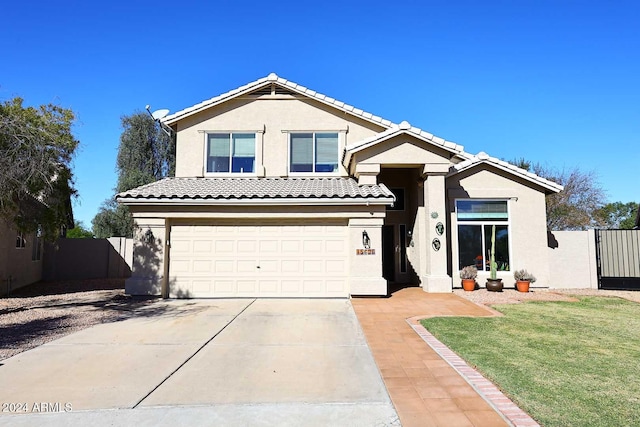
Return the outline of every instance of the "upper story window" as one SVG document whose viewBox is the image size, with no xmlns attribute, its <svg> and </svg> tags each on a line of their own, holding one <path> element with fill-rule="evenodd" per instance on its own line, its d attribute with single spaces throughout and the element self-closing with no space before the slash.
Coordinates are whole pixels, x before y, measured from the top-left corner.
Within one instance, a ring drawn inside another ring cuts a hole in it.
<svg viewBox="0 0 640 427">
<path fill-rule="evenodd" d="M 315 133 L 291 133 L 289 150 L 290 154 L 290 172 L 295 173 L 335 173 L 338 171 L 339 141 L 338 133 L 317 132 Z"/>
<path fill-rule="evenodd" d="M 491 239 L 493 229 L 495 225 L 495 258 L 498 270 L 505 271 L 510 270 L 509 235 L 509 218 L 507 200 L 456 200 L 456 214 L 458 229 L 459 269 L 474 264 L 479 270 L 490 271 L 490 261 Z"/>
<path fill-rule="evenodd" d="M 206 173 L 255 173 L 255 165 L 256 137 L 254 133 L 211 133 L 207 135 L 206 160 Z"/>
</svg>

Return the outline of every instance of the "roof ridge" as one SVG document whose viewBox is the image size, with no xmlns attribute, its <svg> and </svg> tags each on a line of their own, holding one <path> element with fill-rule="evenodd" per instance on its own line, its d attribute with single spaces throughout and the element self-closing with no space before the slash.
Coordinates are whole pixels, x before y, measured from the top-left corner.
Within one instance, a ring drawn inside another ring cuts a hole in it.
<svg viewBox="0 0 640 427">
<path fill-rule="evenodd" d="M 195 113 L 231 98 L 254 90 L 267 83 L 276 83 L 304 95 L 308 96 L 328 105 L 332 106 L 376 124 L 387 128 L 391 127 L 394 123 L 386 119 L 350 105 L 279 76 L 273 72 L 268 75 L 211 98 L 171 114 L 162 119 L 162 121 L 169 124 L 181 118 Z"/>
</svg>

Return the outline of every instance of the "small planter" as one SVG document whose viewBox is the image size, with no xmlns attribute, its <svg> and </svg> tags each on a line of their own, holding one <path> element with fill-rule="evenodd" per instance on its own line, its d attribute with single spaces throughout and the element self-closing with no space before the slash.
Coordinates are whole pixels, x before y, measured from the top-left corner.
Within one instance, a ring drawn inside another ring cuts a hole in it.
<svg viewBox="0 0 640 427">
<path fill-rule="evenodd" d="M 503 285 L 502 280 L 503 279 L 500 278 L 496 279 L 487 279 L 486 283 L 486 287 L 487 291 L 498 292 L 502 292 L 503 290 Z"/>
<path fill-rule="evenodd" d="M 462 279 L 462 286 L 465 291 L 474 291 L 476 286 L 476 282 L 475 279 Z"/>
<path fill-rule="evenodd" d="M 530 281 L 516 281 L 516 287 L 517 291 L 525 293 L 529 292 L 530 285 Z"/>
</svg>

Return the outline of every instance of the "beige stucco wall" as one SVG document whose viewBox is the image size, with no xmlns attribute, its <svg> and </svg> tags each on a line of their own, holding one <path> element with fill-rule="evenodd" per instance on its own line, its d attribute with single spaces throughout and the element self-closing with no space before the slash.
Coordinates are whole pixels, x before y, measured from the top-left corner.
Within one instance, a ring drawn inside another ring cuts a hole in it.
<svg viewBox="0 0 640 427">
<path fill-rule="evenodd" d="M 598 288 L 597 277 L 595 231 L 590 229 L 585 231 L 557 231 L 551 232 L 549 237 L 550 243 L 548 250 L 551 276 L 549 286 L 553 288 Z"/>
<path fill-rule="evenodd" d="M 457 222 L 455 212 L 455 198 L 466 198 L 508 199 L 510 252 L 510 271 L 498 272 L 498 277 L 503 278 L 504 287 L 514 286 L 513 270 L 526 269 L 535 275 L 538 279 L 533 286 L 542 287 L 549 287 L 551 283 L 547 245 L 545 196 L 544 192 L 525 181 L 519 179 L 496 168 L 480 165 L 450 178 L 446 181 L 451 229 L 452 276 L 456 286 L 460 286 L 458 270 L 458 243 Z M 478 283 L 483 286 L 490 272 L 479 272 Z"/>
<path fill-rule="evenodd" d="M 133 263 L 131 277 L 125 281 L 125 292 L 134 295 L 162 295 L 162 289 L 165 265 L 165 254 L 166 236 L 165 219 L 146 214 L 133 213 L 136 224 L 133 246 Z"/>
<path fill-rule="evenodd" d="M 41 280 L 42 276 L 43 255 L 42 253 L 39 261 L 32 261 L 32 252 L 34 241 L 34 235 L 25 235 L 25 240 L 26 246 L 23 248 L 16 248 L 16 241 L 17 233 L 4 223 L 0 223 L 0 295 L 6 295 L 8 289 L 13 290 Z"/>
<path fill-rule="evenodd" d="M 220 132 L 258 132 L 256 137 L 259 143 L 262 139 L 262 147 L 258 147 L 256 154 L 256 171 L 262 171 L 260 166 L 264 166 L 264 176 L 271 177 L 288 176 L 288 132 L 334 131 L 340 133 L 340 154 L 345 145 L 374 135 L 384 128 L 327 106 L 315 100 L 280 95 L 236 99 L 186 118 L 177 123 L 176 177 L 194 177 L 203 176 L 205 149 L 205 132 L 215 131 Z M 339 161 L 339 175 L 346 176 L 347 172 Z"/>
<path fill-rule="evenodd" d="M 352 164 L 376 164 L 385 165 L 385 167 L 405 167 L 410 165 L 439 164 L 449 165 L 451 154 L 447 151 L 436 146 L 420 140 L 412 136 L 404 135 L 398 135 L 354 154 Z"/>
</svg>

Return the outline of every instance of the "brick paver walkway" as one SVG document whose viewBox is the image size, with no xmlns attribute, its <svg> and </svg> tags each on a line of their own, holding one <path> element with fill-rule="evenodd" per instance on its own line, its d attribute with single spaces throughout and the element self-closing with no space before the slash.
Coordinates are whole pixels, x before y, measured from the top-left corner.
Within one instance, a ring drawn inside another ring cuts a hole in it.
<svg viewBox="0 0 640 427">
<path fill-rule="evenodd" d="M 510 405 L 505 406 L 504 397 L 500 392 L 472 369 L 466 366 L 454 353 L 438 347 L 439 342 L 429 334 L 417 323 L 417 319 L 436 316 L 494 316 L 495 312 L 452 294 L 427 294 L 420 288 L 406 288 L 394 293 L 388 298 L 353 298 L 352 303 L 381 374 L 404 427 L 419 426 L 441 426 L 452 427 L 461 426 L 492 427 L 512 425 L 537 425 L 509 400 Z M 494 408 L 502 409 L 503 415 L 499 414 Z M 472 378 L 465 379 L 460 375 L 466 375 Z"/>
</svg>

